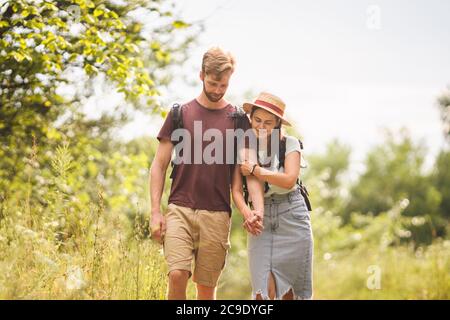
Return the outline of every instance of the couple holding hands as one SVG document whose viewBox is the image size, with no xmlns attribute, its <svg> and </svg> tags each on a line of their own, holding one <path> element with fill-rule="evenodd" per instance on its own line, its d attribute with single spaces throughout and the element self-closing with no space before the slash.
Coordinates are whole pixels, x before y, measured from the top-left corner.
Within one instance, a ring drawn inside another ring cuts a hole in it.
<svg viewBox="0 0 450 320">
<path fill-rule="evenodd" d="M 282 100 L 273 94 L 262 92 L 254 101 L 244 103 L 241 113 L 224 99 L 235 65 L 234 57 L 216 46 L 204 53 L 200 75 L 203 86 L 201 94 L 195 99 L 170 112 L 158 134 L 159 145 L 150 169 L 151 227 L 152 239 L 163 244 L 164 255 L 168 266 L 168 299 L 185 299 L 188 280 L 192 275 L 197 287 L 197 299 L 215 299 L 217 283 L 224 268 L 230 244 L 231 216 L 231 194 L 235 205 L 244 218 L 243 226 L 248 232 L 248 255 L 253 299 L 312 299 L 312 273 L 313 241 L 310 219 L 310 207 L 304 188 L 299 181 L 302 146 L 300 141 L 293 137 L 283 134 L 281 130 L 283 125 L 291 126 L 284 116 L 286 106 Z M 256 144 L 239 144 L 230 148 L 227 134 L 241 129 L 253 136 Z M 167 169 L 172 159 L 173 166 L 172 183 L 166 213 L 162 214 L 161 201 Z M 234 152 L 234 161 L 211 161 L 204 156 L 209 152 L 215 159 L 225 157 Z M 180 130 L 187 133 L 182 139 L 185 144 L 182 152 L 178 149 Z M 172 158 L 173 152 L 184 160 L 175 164 Z M 195 148 L 200 149 L 203 159 L 189 160 L 197 157 Z M 202 137 L 194 136 L 200 123 Z"/>
</svg>

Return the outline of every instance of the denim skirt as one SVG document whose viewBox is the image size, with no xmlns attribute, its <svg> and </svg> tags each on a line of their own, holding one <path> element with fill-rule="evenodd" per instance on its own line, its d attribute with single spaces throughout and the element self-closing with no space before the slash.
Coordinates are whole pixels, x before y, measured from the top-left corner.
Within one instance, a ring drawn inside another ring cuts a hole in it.
<svg viewBox="0 0 450 320">
<path fill-rule="evenodd" d="M 252 296 L 254 300 L 259 293 L 264 299 L 268 299 L 268 280 L 271 271 L 274 277 L 276 286 L 276 298 L 280 299 L 292 289 L 295 299 L 312 299 L 312 273 L 313 251 L 313 240 L 310 217 L 305 201 L 299 189 L 284 195 L 274 195 L 265 198 L 263 231 L 259 236 L 248 235 L 248 253 L 252 287 Z"/>
</svg>

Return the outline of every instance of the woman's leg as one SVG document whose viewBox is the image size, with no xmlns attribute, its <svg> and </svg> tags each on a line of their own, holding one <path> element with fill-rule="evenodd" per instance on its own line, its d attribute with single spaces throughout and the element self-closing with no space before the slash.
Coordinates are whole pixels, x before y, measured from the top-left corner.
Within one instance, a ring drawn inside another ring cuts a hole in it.
<svg viewBox="0 0 450 320">
<path fill-rule="evenodd" d="M 284 236 L 274 238 L 273 263 L 271 267 L 276 276 L 277 286 L 277 294 L 279 299 L 309 299 L 312 295 L 312 275 L 313 241 L 311 227 L 310 216 L 303 199 L 299 197 L 298 199 L 292 198 L 289 201 L 280 203 L 277 208 L 278 218 L 279 223 L 277 233 Z"/>
<path fill-rule="evenodd" d="M 294 296 L 292 288 L 287 292 L 287 293 L 283 295 L 282 300 L 294 300 Z"/>
<path fill-rule="evenodd" d="M 273 300 L 276 298 L 276 284 L 275 279 L 272 272 L 271 271 L 268 280 L 268 294 L 270 299 Z"/>
<path fill-rule="evenodd" d="M 269 299 L 274 300 L 276 297 L 276 283 L 273 275 L 271 271 L 269 274 L 268 281 L 268 295 Z M 255 299 L 258 300 L 263 300 L 262 294 L 261 293 L 257 293 Z"/>
</svg>

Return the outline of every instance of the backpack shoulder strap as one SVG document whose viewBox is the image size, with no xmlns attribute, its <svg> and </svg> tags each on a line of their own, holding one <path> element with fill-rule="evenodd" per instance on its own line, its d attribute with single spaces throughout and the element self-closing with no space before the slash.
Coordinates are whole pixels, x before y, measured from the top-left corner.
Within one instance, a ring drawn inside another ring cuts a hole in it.
<svg viewBox="0 0 450 320">
<path fill-rule="evenodd" d="M 278 154 L 279 162 L 278 168 L 284 167 L 285 158 L 286 146 L 286 137 L 284 136 L 280 141 L 279 146 L 279 150 Z"/>
<path fill-rule="evenodd" d="M 246 114 L 242 108 L 238 106 L 234 106 L 234 111 L 230 114 L 231 118 L 233 118 L 234 122 L 234 128 L 235 130 L 241 128 L 243 128 L 243 122 L 246 117 Z"/>
<path fill-rule="evenodd" d="M 171 109 L 172 121 L 173 126 L 173 130 L 181 128 L 183 128 L 182 110 L 182 106 L 180 104 L 176 103 L 174 103 Z"/>
<path fill-rule="evenodd" d="M 284 138 L 281 140 L 280 139 L 279 152 L 279 159 L 280 163 L 279 164 L 279 168 L 284 167 L 285 158 L 286 146 L 286 137 L 282 137 Z M 301 140 L 299 138 L 298 141 L 300 145 L 300 149 L 303 150 L 303 144 Z"/>
<path fill-rule="evenodd" d="M 180 129 L 178 128 L 183 128 L 182 109 L 181 105 L 177 103 L 174 103 L 170 111 L 172 118 L 172 126 L 173 130 Z M 178 166 L 172 161 L 171 160 L 172 171 L 170 177 L 173 181 L 175 178 Z M 173 141 L 172 139 L 172 144 L 173 142 L 175 146 L 176 145 L 180 142 L 178 141 Z"/>
</svg>

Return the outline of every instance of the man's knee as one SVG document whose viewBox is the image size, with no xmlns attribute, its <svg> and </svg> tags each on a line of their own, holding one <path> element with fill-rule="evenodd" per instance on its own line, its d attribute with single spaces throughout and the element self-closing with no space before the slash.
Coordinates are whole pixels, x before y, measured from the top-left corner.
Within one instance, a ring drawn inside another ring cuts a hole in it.
<svg viewBox="0 0 450 320">
<path fill-rule="evenodd" d="M 197 299 L 202 300 L 215 300 L 216 298 L 216 287 L 212 287 L 203 285 L 197 283 Z"/>
<path fill-rule="evenodd" d="M 189 278 L 190 274 L 190 272 L 186 270 L 172 270 L 169 274 L 169 280 L 171 283 L 180 284 L 187 282 Z"/>
<path fill-rule="evenodd" d="M 217 287 L 215 286 L 204 285 L 202 284 L 197 283 L 196 285 L 198 290 L 200 290 L 204 292 L 213 292 L 215 291 Z"/>
</svg>

